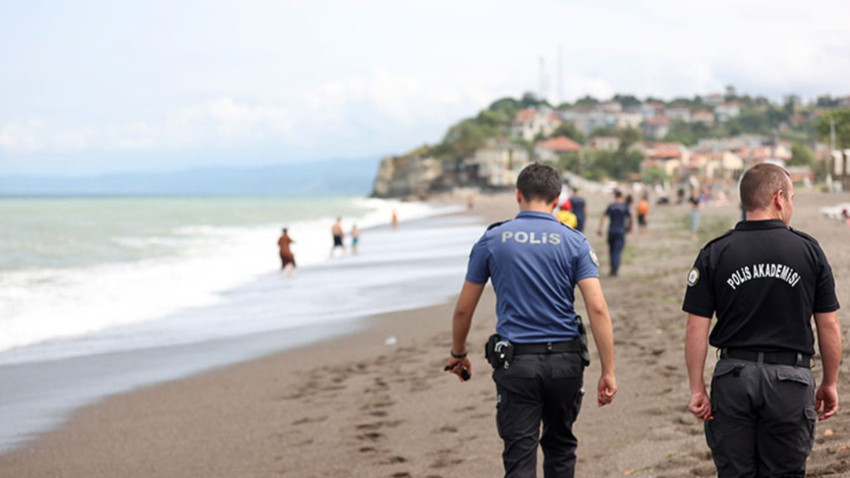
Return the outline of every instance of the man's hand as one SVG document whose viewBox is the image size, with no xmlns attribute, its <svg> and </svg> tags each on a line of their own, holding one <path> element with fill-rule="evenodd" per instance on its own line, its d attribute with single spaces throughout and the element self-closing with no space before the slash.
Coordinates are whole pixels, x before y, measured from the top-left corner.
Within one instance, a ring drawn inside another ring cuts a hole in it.
<svg viewBox="0 0 850 478">
<path fill-rule="evenodd" d="M 606 375 L 604 374 L 600 376 L 598 384 L 598 392 L 597 396 L 598 406 L 602 407 L 612 402 L 617 391 L 617 384 L 614 375 Z"/>
<path fill-rule="evenodd" d="M 696 392 L 692 392 L 688 407 L 688 410 L 698 418 L 704 420 L 713 420 L 714 418 L 711 413 L 712 409 L 710 400 L 705 390 L 703 390 Z"/>
<path fill-rule="evenodd" d="M 824 420 L 829 418 L 835 414 L 838 408 L 839 399 L 836 385 L 829 385 L 821 384 L 816 393 L 815 411 L 819 413 L 818 420 Z"/>
<path fill-rule="evenodd" d="M 444 370 L 445 371 L 456 374 L 461 382 L 468 381 L 471 377 L 471 364 L 467 357 L 457 358 L 451 357 L 446 363 Z M 466 378 L 463 378 L 465 374 Z"/>
</svg>

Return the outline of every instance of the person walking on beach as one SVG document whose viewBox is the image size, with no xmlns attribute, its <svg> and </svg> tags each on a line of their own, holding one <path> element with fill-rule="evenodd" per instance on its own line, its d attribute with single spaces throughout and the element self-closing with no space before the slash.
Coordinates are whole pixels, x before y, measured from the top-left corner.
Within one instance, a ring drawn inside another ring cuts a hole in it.
<svg viewBox="0 0 850 478">
<path fill-rule="evenodd" d="M 497 422 L 499 433 L 504 442 L 503 461 L 506 477 L 535 477 L 538 443 L 544 450 L 544 472 L 546 477 L 574 477 L 577 440 L 571 428 L 579 412 L 583 394 L 583 372 L 586 365 L 586 337 L 581 320 L 574 309 L 574 288 L 578 286 L 585 302 L 601 363 L 601 374 L 597 387 L 597 402 L 600 407 L 611 403 L 617 391 L 614 367 L 613 332 L 608 310 L 599 279 L 597 261 L 586 238 L 579 232 L 559 223 L 552 214 L 557 202 L 560 186 L 559 173 L 549 166 L 534 163 L 522 170 L 517 181 L 516 197 L 520 212 L 513 220 L 491 225 L 471 250 L 466 277 L 453 314 L 451 355 L 444 369 L 458 375 L 462 381 L 471 378 L 471 364 L 467 357 L 467 339 L 473 315 L 487 281 L 491 279 L 497 298 L 497 334 L 487 343 L 497 394 Z"/>
<path fill-rule="evenodd" d="M 692 187 L 690 198 L 689 196 L 688 202 L 691 206 L 690 215 L 690 231 L 692 240 L 696 240 L 700 221 L 700 213 L 702 202 L 702 200 L 697 189 Z"/>
<path fill-rule="evenodd" d="M 355 255 L 358 253 L 358 249 L 360 237 L 360 231 L 357 225 L 355 223 L 352 227 L 350 234 L 352 239 L 351 240 L 351 244 L 352 254 Z"/>
<path fill-rule="evenodd" d="M 288 228 L 282 228 L 282 234 L 278 241 L 279 251 L 282 266 L 281 266 L 287 276 L 291 276 L 296 265 L 293 253 L 290 246 L 294 242 L 288 234 Z"/>
<path fill-rule="evenodd" d="M 572 210 L 576 217 L 577 223 L 576 229 L 581 232 L 584 232 L 584 227 L 586 215 L 586 202 L 584 198 L 578 194 L 578 188 L 572 188 L 569 198 Z"/>
<path fill-rule="evenodd" d="M 572 207 L 569 198 L 561 203 L 558 207 L 558 211 L 555 215 L 558 220 L 564 224 L 573 228 L 577 230 L 578 221 L 577 217 L 571 210 Z"/>
<path fill-rule="evenodd" d="M 344 234 L 343 229 L 341 223 L 341 218 L 337 218 L 336 222 L 334 223 L 332 227 L 333 245 L 330 254 L 332 258 L 337 248 L 341 248 L 344 256 L 346 254 L 346 250 L 343 241 Z"/>
<path fill-rule="evenodd" d="M 617 276 L 621 262 L 622 252 L 625 246 L 627 232 L 631 232 L 632 222 L 631 210 L 625 202 L 621 191 L 617 190 L 614 193 L 614 202 L 610 203 L 600 218 L 597 234 L 602 237 L 605 218 L 608 217 L 609 221 L 607 241 L 609 246 L 610 276 L 615 277 Z"/>
<path fill-rule="evenodd" d="M 842 353 L 842 334 L 837 312 L 839 307 L 830 266 L 816 239 L 789 227 L 793 210 L 794 189 L 788 173 L 777 165 L 762 163 L 747 170 L 740 184 L 740 196 L 746 210 L 746 220 L 738 223 L 734 229 L 708 243 L 699 253 L 688 277 L 683 309 L 688 315 L 685 351 L 691 394 L 688 408 L 696 417 L 705 421 L 705 433 L 719 477 L 804 477 L 807 457 L 813 446 L 815 419 L 828 419 L 837 412 L 839 399 L 837 390 L 838 368 Z M 811 366 L 815 343 L 810 319 L 814 316 L 823 371 L 822 381 L 816 391 Z M 709 398 L 703 376 L 708 344 L 719 349 L 719 360 L 715 366 Z M 709 336 L 711 316 L 716 313 L 717 321 Z"/>
<path fill-rule="evenodd" d="M 636 208 L 637 221 L 638 225 L 638 236 L 646 235 L 648 232 L 648 218 L 650 207 L 648 192 L 643 192 Z"/>
</svg>

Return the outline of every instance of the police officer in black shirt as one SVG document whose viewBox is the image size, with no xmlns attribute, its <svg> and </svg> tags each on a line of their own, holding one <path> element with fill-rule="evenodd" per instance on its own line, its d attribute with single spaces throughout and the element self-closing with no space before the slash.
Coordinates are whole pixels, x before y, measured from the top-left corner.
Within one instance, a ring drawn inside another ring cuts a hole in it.
<svg viewBox="0 0 850 478">
<path fill-rule="evenodd" d="M 838 305 L 831 268 L 816 239 L 789 227 L 793 209 L 793 186 L 787 171 L 775 165 L 762 162 L 746 172 L 740 183 L 741 200 L 747 217 L 732 230 L 708 243 L 700 252 L 687 278 L 688 283 L 683 308 L 688 314 L 685 352 L 691 391 L 689 410 L 705 422 L 705 435 L 720 477 L 804 477 L 806 460 L 813 444 L 815 420 L 830 418 L 838 409 L 837 379 L 841 350 L 841 331 L 837 313 Z M 811 366 L 814 342 L 811 319 L 814 315 L 823 367 L 823 378 L 816 392 Z M 713 375 L 710 399 L 707 394 L 703 374 L 709 343 L 718 349 L 719 357 Z M 717 321 L 709 336 L 711 317 L 716 313 Z"/>
<path fill-rule="evenodd" d="M 495 360 L 493 375 L 497 391 L 497 426 L 504 443 L 503 459 L 506 477 L 523 478 L 536 476 L 538 445 L 543 448 L 545 458 L 543 467 L 546 478 L 574 477 L 577 440 L 571 429 L 583 397 L 583 325 L 574 308 L 576 285 L 584 299 L 601 364 L 601 373 L 597 388 L 597 403 L 602 406 L 612 402 L 617 389 L 614 373 L 613 333 L 608 310 L 598 276 L 597 260 L 584 235 L 558 221 L 552 214 L 560 192 L 560 176 L 550 165 L 530 164 L 518 176 L 516 196 L 520 211 L 513 220 L 492 225 L 475 245 L 470 255 L 466 278 L 457 301 L 453 319 L 453 347 L 445 369 L 468 381 L 472 367 L 467 357 L 466 341 L 474 311 L 486 284 L 490 279 L 497 297 L 497 335 L 489 343 L 506 354 Z"/>
</svg>

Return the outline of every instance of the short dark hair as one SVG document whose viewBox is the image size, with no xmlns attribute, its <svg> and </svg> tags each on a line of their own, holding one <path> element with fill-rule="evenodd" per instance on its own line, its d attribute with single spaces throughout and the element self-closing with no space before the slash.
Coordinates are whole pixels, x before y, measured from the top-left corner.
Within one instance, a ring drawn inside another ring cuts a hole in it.
<svg viewBox="0 0 850 478">
<path fill-rule="evenodd" d="M 538 163 L 532 163 L 525 167 L 520 173 L 517 180 L 517 187 L 526 201 L 537 200 L 543 200 L 548 203 L 553 202 L 560 195 L 561 189 L 561 180 L 558 172 L 550 166 Z"/>
<path fill-rule="evenodd" d="M 785 169 L 770 163 L 760 163 L 755 165 L 745 172 L 741 180 L 740 187 L 740 199 L 743 206 L 746 211 L 753 211 L 767 208 L 770 204 L 772 197 L 780 190 L 786 189 L 790 176 Z"/>
</svg>

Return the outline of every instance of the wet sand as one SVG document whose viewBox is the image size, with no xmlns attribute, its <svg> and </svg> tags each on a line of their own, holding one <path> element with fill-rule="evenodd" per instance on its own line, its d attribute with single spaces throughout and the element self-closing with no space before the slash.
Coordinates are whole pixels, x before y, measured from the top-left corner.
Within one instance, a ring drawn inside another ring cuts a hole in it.
<svg viewBox="0 0 850 478">
<path fill-rule="evenodd" d="M 450 346 L 451 304 L 374 317 L 367 331 L 113 397 L 78 411 L 66 424 L 22 449 L 0 456 L 0 477 L 454 477 L 501 476 L 501 444 L 495 429 L 495 394 L 482 346 L 495 325 L 494 296 L 488 286 L 475 316 L 469 341 L 473 363 L 473 380 L 463 384 L 441 370 Z M 609 199 L 602 195 L 589 195 L 590 218 L 586 230 L 600 257 L 603 285 L 614 323 L 619 394 L 613 405 L 599 409 L 592 398 L 599 371 L 596 358 L 584 376 L 591 399 L 586 399 L 576 426 L 579 439 L 577 476 L 586 477 L 636 476 L 647 477 L 714 476 L 714 470 L 699 422 L 685 410 L 689 394 L 682 351 L 686 317 L 680 310 L 686 275 L 701 244 L 734 224 L 739 214 L 736 205 L 704 208 L 701 238 L 690 241 L 686 206 L 654 206 L 650 214 L 649 236 L 630 235 L 619 278 L 607 278 L 607 247 L 595 232 L 600 212 Z M 817 237 L 832 264 L 842 305 L 850 305 L 850 226 L 817 216 L 818 207 L 849 201 L 850 194 L 828 195 L 798 191 L 792 225 Z M 845 405 L 834 418 L 818 424 L 807 476 L 843 476 L 850 471 L 850 405 Z M 509 194 L 478 198 L 473 213 L 494 221 L 511 217 L 517 212 L 513 197 Z M 843 362 L 839 392 L 849 393 L 844 385 L 850 364 Z M 838 312 L 846 324 L 845 310 Z"/>
</svg>

